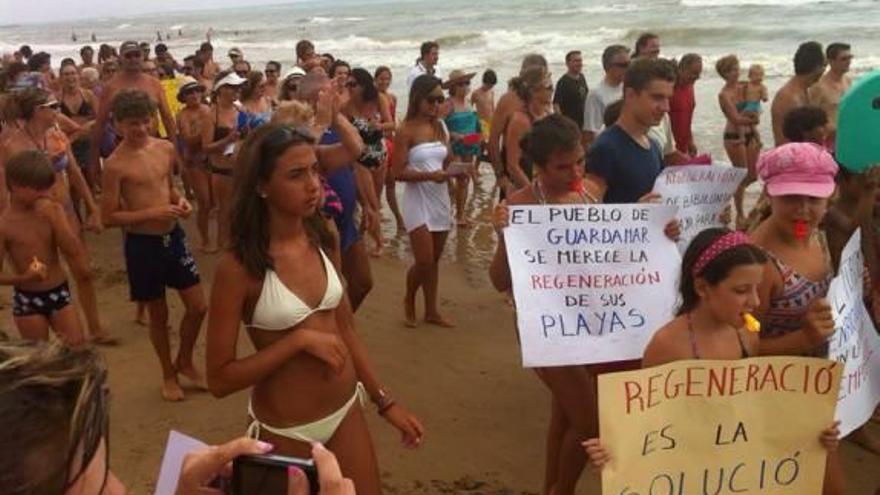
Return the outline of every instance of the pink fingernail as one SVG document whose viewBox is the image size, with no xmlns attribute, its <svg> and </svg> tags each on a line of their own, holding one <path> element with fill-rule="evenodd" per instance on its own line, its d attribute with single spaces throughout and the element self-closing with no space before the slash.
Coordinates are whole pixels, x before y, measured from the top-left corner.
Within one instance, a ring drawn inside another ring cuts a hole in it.
<svg viewBox="0 0 880 495">
<path fill-rule="evenodd" d="M 271 451 L 274 447 L 272 444 L 266 442 L 260 441 L 257 442 L 258 449 L 262 452 L 267 452 Z"/>
<path fill-rule="evenodd" d="M 304 476 L 304 472 L 299 468 L 297 466 L 289 465 L 287 471 L 288 477 L 293 478 L 299 478 L 303 476 Z"/>
</svg>

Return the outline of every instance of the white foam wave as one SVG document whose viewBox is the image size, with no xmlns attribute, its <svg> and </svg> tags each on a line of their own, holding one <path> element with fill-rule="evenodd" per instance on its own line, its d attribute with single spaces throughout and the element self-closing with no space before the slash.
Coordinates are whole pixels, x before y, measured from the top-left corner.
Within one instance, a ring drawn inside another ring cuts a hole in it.
<svg viewBox="0 0 880 495">
<path fill-rule="evenodd" d="M 726 7 L 749 6 L 793 6 L 824 3 L 843 3 L 852 1 L 850 0 L 681 0 L 681 5 L 689 7 Z"/>
<path fill-rule="evenodd" d="M 128 23 L 125 23 L 118 25 L 114 28 L 117 30 L 123 30 L 132 27 L 132 24 Z"/>
<path fill-rule="evenodd" d="M 186 24 L 178 24 L 170 27 L 168 28 L 171 30 L 181 30 L 182 28 L 186 27 Z"/>
<path fill-rule="evenodd" d="M 591 14 L 627 12 L 639 10 L 641 8 L 639 5 L 631 4 L 613 4 L 609 5 L 600 5 L 552 10 L 547 13 L 553 15 Z"/>
<path fill-rule="evenodd" d="M 332 23 L 334 19 L 331 17 L 315 16 L 308 19 L 308 23 L 311 24 L 327 24 Z"/>
</svg>

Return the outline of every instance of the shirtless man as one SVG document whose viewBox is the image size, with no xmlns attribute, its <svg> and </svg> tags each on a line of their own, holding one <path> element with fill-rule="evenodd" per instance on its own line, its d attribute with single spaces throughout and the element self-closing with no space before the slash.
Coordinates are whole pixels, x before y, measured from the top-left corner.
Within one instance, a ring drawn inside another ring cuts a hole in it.
<svg viewBox="0 0 880 495">
<path fill-rule="evenodd" d="M 145 92 L 158 108 L 164 127 L 168 132 L 169 140 L 176 141 L 177 131 L 175 121 L 167 102 L 164 88 L 158 79 L 142 72 L 143 58 L 143 53 L 137 42 L 127 41 L 120 46 L 120 71 L 108 82 L 104 85 L 101 95 L 95 124 L 92 133 L 92 138 L 90 154 L 91 160 L 90 166 L 87 170 L 91 174 L 97 173 L 99 169 L 101 143 L 106 131 L 105 127 L 110 118 L 111 103 L 120 91 L 135 89 Z M 95 177 L 91 177 L 90 183 L 95 183 Z"/>
<path fill-rule="evenodd" d="M 63 254 L 73 273 L 88 272 L 88 264 L 84 248 L 70 226 L 63 207 L 57 202 L 49 199 L 49 191 L 56 179 L 56 174 L 46 154 L 38 150 L 26 150 L 16 154 L 6 162 L 5 175 L 10 194 L 10 204 L 0 217 L 0 267 L 5 257 L 10 259 L 16 275 L 0 275 L 0 285 L 13 285 L 13 318 L 23 339 L 48 340 L 51 327 L 66 344 L 75 345 L 84 342 L 84 334 L 76 310 L 71 304 L 71 292 L 59 254 Z"/>
<path fill-rule="evenodd" d="M 192 354 L 207 307 L 195 261 L 187 246 L 184 232 L 177 219 L 188 217 L 193 208 L 172 184 L 172 170 L 178 159 L 173 143 L 150 136 L 149 130 L 156 106 L 144 91 L 130 90 L 118 93 L 112 104 L 115 125 L 124 139 L 109 158 L 103 178 L 102 215 L 106 225 L 123 227 L 125 234 L 125 257 L 132 301 L 145 302 L 149 317 L 150 338 L 161 365 L 163 374 L 162 397 L 169 401 L 183 400 L 184 395 L 178 381 L 179 373 L 199 387 L 204 388 L 202 377 L 193 364 Z M 180 324 L 180 344 L 176 360 L 172 362 L 169 339 L 168 310 L 165 294 L 166 286 L 177 289 L 186 311 Z"/>
<path fill-rule="evenodd" d="M 838 109 L 842 97 L 852 84 L 852 80 L 845 74 L 849 73 L 852 57 L 850 44 L 838 43 L 830 43 L 826 49 L 826 56 L 829 66 L 828 70 L 808 91 L 809 103 L 825 110 L 828 120 L 828 143 L 835 143 L 836 134 Z"/>
<path fill-rule="evenodd" d="M 771 120 L 775 146 L 787 143 L 783 133 L 783 126 L 785 115 L 791 110 L 806 105 L 808 101 L 808 88 L 819 80 L 825 68 L 826 62 L 822 47 L 817 41 L 804 42 L 799 46 L 794 57 L 794 65 L 795 73 L 777 92 L 771 104 Z"/>
<path fill-rule="evenodd" d="M 470 100 L 478 115 L 480 123 L 482 138 L 482 151 L 483 155 L 487 155 L 487 150 L 488 142 L 491 130 L 491 121 L 495 108 L 495 99 L 494 88 L 497 83 L 497 75 L 493 70 L 488 69 L 483 73 L 482 80 L 482 85 L 472 92 Z"/>
</svg>

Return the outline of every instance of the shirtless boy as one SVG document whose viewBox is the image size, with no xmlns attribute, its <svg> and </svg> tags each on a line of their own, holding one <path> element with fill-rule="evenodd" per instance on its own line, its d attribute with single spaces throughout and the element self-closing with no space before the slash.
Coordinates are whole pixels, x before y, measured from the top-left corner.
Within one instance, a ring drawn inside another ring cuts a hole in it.
<svg viewBox="0 0 880 495">
<path fill-rule="evenodd" d="M 178 159 L 173 143 L 150 136 L 151 120 L 156 108 L 150 97 L 143 91 L 130 90 L 119 93 L 113 101 L 112 108 L 116 129 L 124 139 L 107 161 L 103 178 L 102 215 L 106 225 L 123 227 L 125 234 L 125 254 L 131 299 L 146 304 L 149 317 L 150 338 L 161 365 L 163 375 L 162 396 L 169 401 L 181 401 L 184 395 L 178 381 L 178 373 L 189 379 L 197 386 L 203 389 L 202 378 L 192 363 L 192 353 L 207 308 L 195 261 L 188 248 L 184 232 L 177 219 L 188 217 L 193 208 L 172 184 L 172 170 Z M 186 309 L 180 325 L 180 345 L 176 360 L 172 361 L 169 341 L 168 310 L 165 294 L 166 286 L 177 290 Z"/>
<path fill-rule="evenodd" d="M 497 83 L 497 75 L 493 70 L 488 69 L 483 73 L 482 80 L 482 85 L 471 93 L 471 101 L 478 115 L 481 128 L 483 155 L 486 154 L 491 127 L 491 122 L 495 107 L 495 101 L 494 88 Z"/>
<path fill-rule="evenodd" d="M 175 121 L 167 101 L 164 88 L 158 79 L 142 72 L 143 64 L 143 53 L 136 41 L 125 41 L 120 47 L 120 71 L 105 85 L 102 91 L 92 135 L 91 152 L 91 161 L 88 171 L 93 174 L 100 170 L 99 159 L 102 139 L 104 138 L 105 128 L 110 119 L 111 102 L 120 91 L 135 89 L 145 92 L 149 95 L 153 103 L 158 109 L 164 128 L 168 130 L 169 139 L 174 140 L 177 134 Z M 156 115 L 155 109 L 150 119 Z M 89 183 L 95 183 L 93 179 Z"/>
<path fill-rule="evenodd" d="M 0 275 L 0 285 L 13 285 L 13 317 L 22 337 L 26 339 L 48 340 L 50 326 L 62 340 L 71 345 L 82 344 L 84 335 L 76 310 L 71 304 L 71 294 L 65 272 L 61 266 L 59 252 L 63 254 L 74 273 L 89 271 L 83 246 L 70 226 L 64 208 L 57 202 L 49 198 L 49 191 L 55 181 L 55 171 L 45 154 L 37 150 L 27 150 L 16 154 L 5 163 L 5 176 L 10 202 L 0 218 L 0 264 L 8 255 L 16 275 Z"/>
</svg>

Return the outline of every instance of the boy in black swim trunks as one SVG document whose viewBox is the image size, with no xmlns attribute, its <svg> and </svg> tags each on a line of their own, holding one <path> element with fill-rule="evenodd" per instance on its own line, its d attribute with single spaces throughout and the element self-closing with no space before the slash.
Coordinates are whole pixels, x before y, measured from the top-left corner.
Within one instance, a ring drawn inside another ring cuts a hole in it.
<svg viewBox="0 0 880 495">
<path fill-rule="evenodd" d="M 192 363 L 192 353 L 207 308 L 195 261 L 186 243 L 186 235 L 177 220 L 189 216 L 193 208 L 172 184 L 172 171 L 179 160 L 173 143 L 150 136 L 151 121 L 155 111 L 155 105 L 147 94 L 139 90 L 121 91 L 113 101 L 112 109 L 116 128 L 124 139 L 107 161 L 103 176 L 102 217 L 106 226 L 123 226 L 125 234 L 125 256 L 132 301 L 146 303 L 149 319 L 150 337 L 162 367 L 163 377 L 162 396 L 169 401 L 183 400 L 183 394 L 177 378 L 180 373 L 203 389 L 203 378 Z M 180 345 L 176 360 L 172 361 L 168 333 L 168 309 L 165 294 L 166 286 L 177 290 L 186 309 L 180 325 Z"/>
<path fill-rule="evenodd" d="M 74 273 L 80 274 L 88 271 L 84 248 L 68 222 L 65 210 L 59 203 L 49 198 L 49 191 L 55 180 L 55 172 L 47 156 L 40 151 L 28 150 L 14 155 L 5 165 L 5 177 L 10 196 L 9 205 L 0 217 L 0 264 L 8 256 L 14 267 L 16 275 L 0 275 L 0 285 L 13 285 L 13 316 L 22 338 L 47 341 L 50 327 L 68 344 L 75 345 L 84 342 L 84 334 L 76 311 L 71 304 L 71 295 L 66 274 L 61 266 L 59 252 L 63 254 Z"/>
</svg>

